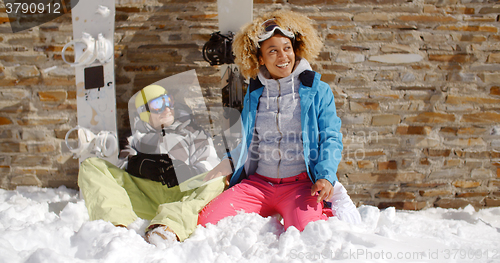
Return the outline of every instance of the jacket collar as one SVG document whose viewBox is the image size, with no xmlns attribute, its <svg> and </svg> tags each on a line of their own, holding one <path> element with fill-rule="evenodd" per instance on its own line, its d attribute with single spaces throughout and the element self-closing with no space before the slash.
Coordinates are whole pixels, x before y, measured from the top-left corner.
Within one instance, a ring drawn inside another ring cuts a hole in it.
<svg viewBox="0 0 500 263">
<path fill-rule="evenodd" d="M 311 88 L 314 82 L 315 74 L 316 74 L 314 71 L 310 70 L 306 70 L 299 74 L 299 78 L 303 86 Z M 250 93 L 262 87 L 263 85 L 259 78 L 252 78 L 251 80 L 250 78 L 249 91 Z"/>
</svg>

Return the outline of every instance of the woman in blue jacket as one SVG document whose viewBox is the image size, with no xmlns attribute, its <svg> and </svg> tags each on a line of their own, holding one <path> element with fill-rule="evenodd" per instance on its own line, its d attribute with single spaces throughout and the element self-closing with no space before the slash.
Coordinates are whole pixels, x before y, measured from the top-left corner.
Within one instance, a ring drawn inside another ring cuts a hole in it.
<svg viewBox="0 0 500 263">
<path fill-rule="evenodd" d="M 246 26 L 236 35 L 233 47 L 236 58 L 236 62 L 244 76 L 251 78 L 250 85 L 244 100 L 244 107 L 242 112 L 243 136 L 241 144 L 235 149 L 213 170 L 209 173 L 208 177 L 226 176 L 230 177 L 230 188 L 215 199 L 200 212 L 199 223 L 203 225 L 210 223 L 215 224 L 224 217 L 236 215 L 237 211 L 254 212 L 264 216 L 269 216 L 278 213 L 283 217 L 285 227 L 294 226 L 301 231 L 310 222 L 327 218 L 322 212 L 324 200 L 330 200 L 333 195 L 334 186 L 338 180 L 336 174 L 342 151 L 341 119 L 337 117 L 333 94 L 328 84 L 320 80 L 320 74 L 313 71 L 308 61 L 316 57 L 322 46 L 321 40 L 308 17 L 289 11 L 276 11 L 264 15 Z"/>
</svg>

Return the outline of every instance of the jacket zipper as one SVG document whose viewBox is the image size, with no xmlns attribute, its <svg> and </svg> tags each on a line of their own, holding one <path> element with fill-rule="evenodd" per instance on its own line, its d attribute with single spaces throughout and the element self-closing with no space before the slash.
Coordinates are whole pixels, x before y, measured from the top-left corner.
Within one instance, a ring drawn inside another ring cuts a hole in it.
<svg viewBox="0 0 500 263">
<path fill-rule="evenodd" d="M 279 157 L 278 161 L 277 174 L 277 178 L 280 178 L 280 174 L 279 172 L 281 161 L 281 142 L 283 135 L 280 129 L 279 118 L 280 111 L 280 107 L 279 100 L 281 96 L 281 88 L 280 83 L 277 79 L 278 87 L 277 106 L 277 113 L 276 117 L 277 131 L 279 132 L 280 136 L 278 142 L 278 151 Z"/>
</svg>

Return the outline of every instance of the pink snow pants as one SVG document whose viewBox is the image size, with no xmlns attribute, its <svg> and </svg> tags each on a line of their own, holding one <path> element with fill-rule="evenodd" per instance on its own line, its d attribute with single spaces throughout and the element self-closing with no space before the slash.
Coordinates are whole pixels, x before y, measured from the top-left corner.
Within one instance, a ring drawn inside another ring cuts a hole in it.
<svg viewBox="0 0 500 263">
<path fill-rule="evenodd" d="M 251 176 L 225 191 L 209 203 L 199 214 L 198 224 L 205 226 L 207 223 L 215 224 L 223 218 L 236 215 L 238 210 L 247 213 L 257 213 L 264 217 L 271 216 L 278 213 L 283 217 L 285 230 L 291 226 L 296 227 L 301 232 L 309 222 L 320 220 L 326 220 L 327 218 L 322 212 L 323 206 L 323 202 L 317 203 L 317 194 L 311 197 L 311 191 L 312 183 L 305 172 L 293 177 L 277 179 L 265 177 L 257 174 Z"/>
</svg>

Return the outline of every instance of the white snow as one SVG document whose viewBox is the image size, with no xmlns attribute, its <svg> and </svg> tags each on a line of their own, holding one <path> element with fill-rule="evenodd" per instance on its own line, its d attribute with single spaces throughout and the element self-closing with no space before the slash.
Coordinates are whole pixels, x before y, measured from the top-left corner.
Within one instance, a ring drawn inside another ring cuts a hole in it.
<svg viewBox="0 0 500 263">
<path fill-rule="evenodd" d="M 19 187 L 16 191 L 0 190 L 0 262 L 10 263 L 21 262 L 35 263 L 39 262 L 56 263 L 79 262 L 182 262 L 346 262 L 500 262 L 500 207 L 476 211 L 470 206 L 463 209 L 450 209 L 432 208 L 417 212 L 397 211 L 393 208 L 383 210 L 370 206 L 362 206 L 358 208 L 363 221 L 361 225 L 352 225 L 334 218 L 309 224 L 302 233 L 292 227 L 285 232 L 276 218 L 263 218 L 254 214 L 242 214 L 222 220 L 218 225 L 210 225 L 206 228 L 199 226 L 193 235 L 184 242 L 162 249 L 144 242 L 144 229 L 149 223 L 145 220 L 137 220 L 129 229 L 116 227 L 104 221 L 89 221 L 86 208 L 77 191 L 61 187 L 57 189 L 30 187 Z"/>
</svg>

